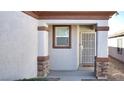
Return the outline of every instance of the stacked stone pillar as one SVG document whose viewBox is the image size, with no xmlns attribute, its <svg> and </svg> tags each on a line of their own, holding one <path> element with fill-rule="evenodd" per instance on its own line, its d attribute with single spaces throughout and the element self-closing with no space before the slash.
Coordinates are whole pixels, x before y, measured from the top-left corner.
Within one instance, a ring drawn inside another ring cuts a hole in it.
<svg viewBox="0 0 124 93">
<path fill-rule="evenodd" d="M 96 49 L 97 53 L 96 54 L 96 59 L 95 57 L 96 61 L 96 75 L 97 79 L 107 79 L 108 73 L 108 68 L 109 64 L 107 63 L 109 62 L 108 57 L 108 39 L 107 41 L 108 37 L 108 33 L 109 27 L 107 26 L 99 26 L 101 27 L 96 27 L 96 32 L 97 30 L 96 35 Z"/>
<path fill-rule="evenodd" d="M 38 67 L 38 76 L 42 77 L 46 77 L 49 72 L 49 67 L 48 58 L 49 60 L 48 51 L 48 28 L 47 24 L 42 24 L 44 25 L 38 26 L 38 55 L 37 60 L 38 64 L 37 62 L 38 66 L 37 69 Z"/>
</svg>

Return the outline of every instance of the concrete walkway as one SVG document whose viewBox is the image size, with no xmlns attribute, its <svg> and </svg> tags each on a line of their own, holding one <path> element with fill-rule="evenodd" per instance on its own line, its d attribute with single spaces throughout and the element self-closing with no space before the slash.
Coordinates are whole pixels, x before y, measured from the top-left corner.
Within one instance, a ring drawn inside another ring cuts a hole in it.
<svg viewBox="0 0 124 93">
<path fill-rule="evenodd" d="M 83 81 L 88 80 L 96 80 L 95 74 L 93 68 L 89 67 L 91 68 L 84 68 L 79 70 L 69 71 L 52 71 L 54 70 L 50 71 L 49 75 L 48 73 L 48 78 L 60 78 L 60 81 L 78 81 L 85 80 Z"/>
</svg>

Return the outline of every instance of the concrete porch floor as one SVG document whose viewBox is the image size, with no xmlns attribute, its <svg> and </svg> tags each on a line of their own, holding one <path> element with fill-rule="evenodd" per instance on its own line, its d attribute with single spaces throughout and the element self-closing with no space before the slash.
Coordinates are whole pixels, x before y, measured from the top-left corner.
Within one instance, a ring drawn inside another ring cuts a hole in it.
<svg viewBox="0 0 124 93">
<path fill-rule="evenodd" d="M 83 68 L 79 68 L 79 70 L 64 71 L 60 70 L 60 71 L 51 70 L 50 73 L 49 73 L 47 78 L 60 78 L 60 81 L 80 81 L 84 80 L 82 81 L 88 80 L 86 81 L 91 80 L 96 80 L 94 69 L 93 67 L 81 67 Z"/>
</svg>

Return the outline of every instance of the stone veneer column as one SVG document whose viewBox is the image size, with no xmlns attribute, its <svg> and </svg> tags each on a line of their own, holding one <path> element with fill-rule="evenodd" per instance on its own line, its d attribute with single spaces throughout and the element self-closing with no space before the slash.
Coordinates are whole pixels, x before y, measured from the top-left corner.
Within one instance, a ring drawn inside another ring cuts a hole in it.
<svg viewBox="0 0 124 93">
<path fill-rule="evenodd" d="M 46 25 L 38 26 L 38 55 L 37 59 L 38 63 L 38 76 L 41 76 L 46 77 L 49 71 L 48 60 L 49 59 L 48 52 L 48 26 L 45 24 Z"/>
<path fill-rule="evenodd" d="M 107 41 L 108 37 L 108 33 L 109 27 L 107 26 L 100 26 L 102 27 L 97 27 L 96 29 L 97 33 L 96 46 L 96 52 L 97 50 L 96 57 L 96 75 L 97 79 L 107 79 L 108 73 L 108 39 Z"/>
</svg>

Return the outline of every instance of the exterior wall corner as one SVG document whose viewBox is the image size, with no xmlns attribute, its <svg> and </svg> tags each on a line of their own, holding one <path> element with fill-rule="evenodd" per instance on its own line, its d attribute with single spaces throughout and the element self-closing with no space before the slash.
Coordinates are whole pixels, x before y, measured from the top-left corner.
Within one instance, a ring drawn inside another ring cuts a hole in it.
<svg viewBox="0 0 124 93">
<path fill-rule="evenodd" d="M 38 64 L 37 62 L 38 68 L 37 67 L 38 75 L 39 76 L 41 76 L 46 77 L 49 72 L 49 66 L 48 62 L 49 58 L 48 53 L 48 25 L 44 23 L 45 24 L 41 24 L 41 25 L 37 27 L 38 33 L 38 55 L 37 60 Z"/>
</svg>

